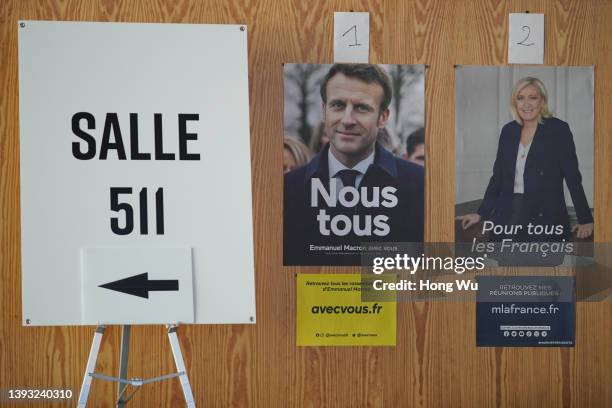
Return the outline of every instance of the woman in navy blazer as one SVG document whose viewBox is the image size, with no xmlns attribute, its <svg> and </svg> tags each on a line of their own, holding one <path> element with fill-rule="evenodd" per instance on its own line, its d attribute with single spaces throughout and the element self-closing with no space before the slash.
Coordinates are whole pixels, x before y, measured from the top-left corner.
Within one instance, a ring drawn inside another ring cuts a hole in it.
<svg viewBox="0 0 612 408">
<path fill-rule="evenodd" d="M 567 123 L 552 116 L 547 104 L 548 94 L 543 84 L 538 78 L 526 77 L 516 83 L 512 92 L 511 108 L 514 119 L 502 128 L 493 173 L 478 212 L 461 217 L 463 229 L 466 229 L 484 219 L 490 219 L 498 226 L 524 225 L 523 229 L 515 233 L 493 234 L 497 238 L 512 238 L 521 241 L 559 241 L 569 238 L 570 228 L 563 187 L 564 178 L 570 193 L 578 220 L 572 231 L 577 231 L 577 238 L 588 238 L 593 232 L 593 218 L 584 191 L 572 134 Z M 538 234 L 527 234 L 528 223 L 541 226 L 546 230 Z"/>
</svg>

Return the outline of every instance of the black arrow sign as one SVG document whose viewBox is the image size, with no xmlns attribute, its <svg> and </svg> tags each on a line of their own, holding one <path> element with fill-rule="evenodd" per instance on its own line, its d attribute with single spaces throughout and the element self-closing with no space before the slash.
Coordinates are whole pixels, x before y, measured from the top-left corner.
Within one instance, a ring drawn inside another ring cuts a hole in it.
<svg viewBox="0 0 612 408">
<path fill-rule="evenodd" d="M 136 275 L 98 286 L 100 287 L 128 294 L 149 299 L 149 291 L 179 291 L 179 285 L 178 280 L 148 280 L 148 272 Z"/>
</svg>

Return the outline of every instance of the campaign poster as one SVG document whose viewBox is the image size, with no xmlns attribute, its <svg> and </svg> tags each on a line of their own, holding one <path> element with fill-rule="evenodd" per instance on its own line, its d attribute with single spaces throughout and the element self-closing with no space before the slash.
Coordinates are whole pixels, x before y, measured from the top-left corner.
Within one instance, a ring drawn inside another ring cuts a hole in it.
<svg viewBox="0 0 612 408">
<path fill-rule="evenodd" d="M 362 279 L 361 274 L 297 274 L 296 340 L 298 346 L 396 346 L 396 300 L 371 302 L 362 300 L 362 290 L 368 290 L 371 283 Z"/>
<path fill-rule="evenodd" d="M 373 242 L 422 242 L 424 231 L 424 184 L 425 158 L 424 99 L 424 65 L 410 65 L 334 64 L 330 65 L 306 64 L 284 64 L 284 120 L 283 127 L 284 215 L 283 247 L 284 265 L 360 265 L 362 252 Z"/>
<path fill-rule="evenodd" d="M 594 67 L 476 66 L 458 66 L 456 70 L 456 185 L 455 227 L 456 241 L 466 243 L 474 255 L 486 255 L 495 266 L 553 266 L 570 264 L 578 248 L 587 248 L 593 242 L 594 224 L 593 199 L 594 193 Z"/>
</svg>

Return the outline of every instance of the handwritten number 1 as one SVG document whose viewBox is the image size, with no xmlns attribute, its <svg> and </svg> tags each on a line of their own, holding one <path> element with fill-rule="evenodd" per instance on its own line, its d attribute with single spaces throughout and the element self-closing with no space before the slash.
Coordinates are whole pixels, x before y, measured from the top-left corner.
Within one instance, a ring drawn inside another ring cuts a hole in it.
<svg viewBox="0 0 612 408">
<path fill-rule="evenodd" d="M 530 35 L 530 27 L 526 25 L 522 27 L 522 31 L 527 31 L 527 34 L 525 38 L 516 44 L 526 46 L 531 46 L 535 44 L 533 42 L 529 43 L 525 43 L 525 41 L 527 41 Z"/>
<path fill-rule="evenodd" d="M 348 29 L 345 33 L 342 34 L 342 38 L 352 30 L 354 30 L 354 34 L 355 42 L 354 44 L 349 44 L 349 46 L 359 46 L 362 44 L 358 44 L 357 41 L 357 30 L 356 25 L 353 25 L 352 27 Z"/>
</svg>

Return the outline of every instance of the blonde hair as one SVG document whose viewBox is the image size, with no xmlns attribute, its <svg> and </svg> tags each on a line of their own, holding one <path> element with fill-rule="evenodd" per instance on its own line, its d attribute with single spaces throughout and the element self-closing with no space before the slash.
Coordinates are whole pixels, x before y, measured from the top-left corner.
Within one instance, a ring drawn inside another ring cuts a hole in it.
<svg viewBox="0 0 612 408">
<path fill-rule="evenodd" d="M 533 77 L 525 77 L 516 82 L 513 88 L 511 99 L 511 112 L 514 120 L 523 126 L 523 122 L 518 113 L 517 108 L 517 98 L 519 93 L 526 87 L 532 85 L 536 88 L 543 100 L 542 106 L 538 116 L 538 122 L 543 124 L 543 118 L 548 118 L 553 115 L 548 106 L 548 93 L 543 83 L 540 79 Z"/>
<path fill-rule="evenodd" d="M 311 157 L 311 153 L 308 147 L 304 143 L 297 139 L 289 137 L 284 137 L 284 148 L 288 150 L 294 158 L 296 162 L 297 167 L 303 166 L 308 163 Z"/>
</svg>

